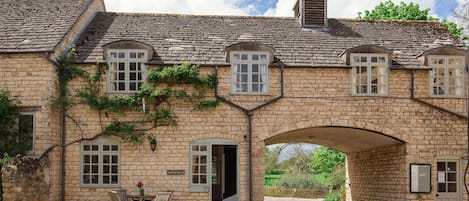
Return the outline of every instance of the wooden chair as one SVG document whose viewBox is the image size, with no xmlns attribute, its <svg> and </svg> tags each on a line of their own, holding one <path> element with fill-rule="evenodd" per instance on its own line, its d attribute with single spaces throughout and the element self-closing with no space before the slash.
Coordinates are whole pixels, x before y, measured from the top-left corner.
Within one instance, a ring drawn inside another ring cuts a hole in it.
<svg viewBox="0 0 469 201">
<path fill-rule="evenodd" d="M 172 200 L 173 192 L 157 192 L 156 195 L 155 199 L 152 201 L 170 201 Z"/>
<path fill-rule="evenodd" d="M 111 201 L 128 201 L 129 199 L 127 198 L 127 194 L 126 190 L 120 189 L 122 190 L 113 190 L 108 192 L 108 194 L 111 198 Z"/>
<path fill-rule="evenodd" d="M 109 191 L 108 193 L 109 197 L 110 195 L 111 201 L 122 201 L 119 196 L 118 192 L 116 191 Z"/>
</svg>

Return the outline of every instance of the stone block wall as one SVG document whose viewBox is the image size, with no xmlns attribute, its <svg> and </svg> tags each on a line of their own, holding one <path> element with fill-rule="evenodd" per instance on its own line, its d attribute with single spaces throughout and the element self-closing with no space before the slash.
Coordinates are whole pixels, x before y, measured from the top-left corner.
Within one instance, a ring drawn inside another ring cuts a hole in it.
<svg viewBox="0 0 469 201">
<path fill-rule="evenodd" d="M 255 201 L 263 201 L 263 181 L 264 171 L 263 160 L 264 140 L 289 131 L 323 126 L 359 128 L 382 133 L 403 140 L 405 144 L 398 146 L 378 148 L 361 153 L 348 153 L 349 170 L 352 195 L 353 200 L 405 200 L 414 196 L 408 192 L 408 164 L 428 161 L 419 157 L 432 150 L 437 150 L 427 157 L 432 158 L 443 153 L 442 143 L 447 140 L 454 145 L 451 149 L 462 150 L 451 154 L 463 157 L 465 148 L 465 121 L 444 112 L 420 104 L 410 99 L 410 71 L 398 70 L 390 70 L 390 80 L 389 95 L 382 97 L 366 97 L 350 96 L 350 69 L 338 68 L 285 68 L 285 96 L 278 101 L 255 111 L 253 115 L 253 193 Z M 247 133 L 247 117 L 242 111 L 224 103 L 214 109 L 199 111 L 193 111 L 189 104 L 174 102 L 174 108 L 178 118 L 178 127 L 160 127 L 149 132 L 157 138 L 159 144 L 155 153 L 151 152 L 148 142 L 141 144 L 132 144 L 121 142 L 121 173 L 120 188 L 126 189 L 131 193 L 137 193 L 135 183 L 140 180 L 145 181 L 145 191 L 149 193 L 163 190 L 175 190 L 175 200 L 209 200 L 210 193 L 189 193 L 189 146 L 192 141 L 210 138 L 222 138 L 238 141 L 240 151 L 240 185 L 241 201 L 247 200 L 249 195 L 248 182 L 248 153 L 247 141 L 244 137 Z M 67 200 L 83 200 L 82 194 L 87 193 L 87 200 L 98 200 L 106 197 L 107 188 L 86 188 L 80 186 L 80 147 L 78 143 L 67 148 Z M 229 90 L 229 67 L 220 67 L 218 73 L 220 85 L 218 89 L 220 94 L 227 99 L 246 108 L 253 108 L 277 96 L 280 92 L 279 69 L 274 67 L 270 72 L 270 85 L 272 94 L 268 96 L 250 96 L 230 95 Z M 69 141 L 92 136 L 100 131 L 98 114 L 85 105 L 77 105 L 70 111 L 77 121 L 83 123 L 82 131 L 71 122 L 67 123 Z M 429 71 L 422 70 L 416 73 L 416 93 L 428 99 L 426 77 Z M 185 175 L 174 176 L 166 175 L 168 169 L 185 169 Z M 464 107 L 465 101 L 448 99 L 452 103 L 454 108 Z M 202 68 L 202 73 L 209 73 L 214 71 L 212 67 Z M 129 120 L 136 118 L 135 113 L 124 117 Z M 72 87 L 80 87 L 80 81 L 72 82 Z M 105 124 L 112 122 L 112 116 L 103 120 Z M 365 178 L 368 173 L 374 177 Z M 429 195 L 428 200 L 435 199 Z"/>
</svg>

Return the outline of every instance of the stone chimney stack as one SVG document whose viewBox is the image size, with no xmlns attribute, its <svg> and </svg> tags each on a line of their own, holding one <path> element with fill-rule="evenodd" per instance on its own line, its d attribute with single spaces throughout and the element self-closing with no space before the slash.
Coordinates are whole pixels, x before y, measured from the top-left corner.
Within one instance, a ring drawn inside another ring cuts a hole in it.
<svg viewBox="0 0 469 201">
<path fill-rule="evenodd" d="M 297 0 L 297 1 L 294 7 L 295 16 L 300 20 L 300 23 L 303 28 L 324 28 L 328 26 L 327 23 L 327 0 Z"/>
</svg>

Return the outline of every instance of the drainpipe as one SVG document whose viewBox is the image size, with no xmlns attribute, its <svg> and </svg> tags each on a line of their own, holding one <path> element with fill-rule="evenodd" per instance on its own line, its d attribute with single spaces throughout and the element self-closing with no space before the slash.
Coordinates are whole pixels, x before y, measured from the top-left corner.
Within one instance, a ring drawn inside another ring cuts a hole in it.
<svg viewBox="0 0 469 201">
<path fill-rule="evenodd" d="M 251 109 L 248 109 L 241 106 L 223 97 L 218 95 L 218 91 L 217 89 L 218 87 L 215 88 L 215 97 L 230 105 L 244 112 L 248 119 L 248 164 L 249 170 L 248 168 L 249 174 L 248 172 L 249 178 L 248 177 L 249 193 L 249 201 L 252 201 L 253 197 L 253 186 L 252 177 L 253 173 L 252 160 L 252 117 L 255 111 L 263 107 L 271 104 L 277 101 L 282 98 L 283 98 L 284 94 L 284 66 L 282 65 L 280 69 L 280 83 L 281 91 L 280 95 L 266 102 Z M 216 65 L 215 68 L 215 75 L 217 79 L 217 84 L 218 82 L 218 65 Z"/>
<path fill-rule="evenodd" d="M 66 123 L 65 106 L 66 105 L 62 104 L 60 110 L 60 134 L 61 138 L 60 145 L 61 149 L 60 158 L 60 170 L 61 188 L 60 199 L 61 201 L 65 201 L 65 174 L 66 176 L 65 167 L 65 151 L 66 131 Z M 45 56 L 47 60 L 51 63 L 56 66 L 57 65 L 56 61 L 52 60 L 49 56 L 49 52 L 46 52 Z M 62 97 L 66 94 L 62 94 L 59 90 L 60 95 L 59 93 L 60 98 L 64 98 Z"/>
</svg>

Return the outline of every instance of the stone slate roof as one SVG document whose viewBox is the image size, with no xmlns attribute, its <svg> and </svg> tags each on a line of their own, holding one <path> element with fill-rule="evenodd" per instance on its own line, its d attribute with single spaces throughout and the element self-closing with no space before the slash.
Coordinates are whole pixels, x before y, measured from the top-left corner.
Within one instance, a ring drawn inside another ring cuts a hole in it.
<svg viewBox="0 0 469 201">
<path fill-rule="evenodd" d="M 348 48 L 366 44 L 375 44 L 393 51 L 393 59 L 394 67 L 419 68 L 426 68 L 415 57 L 423 51 L 443 45 L 452 45 L 461 46 L 438 22 L 399 21 L 377 21 L 346 19 L 329 19 L 329 30 L 309 30 L 301 28 L 296 18 L 288 17 L 280 17 L 202 16 L 188 15 L 160 14 L 99 13 L 79 44 L 77 44 L 78 55 L 76 63 L 94 63 L 102 58 L 102 45 L 119 40 L 134 40 L 149 44 L 154 47 L 156 54 L 149 63 L 154 64 L 175 64 L 183 62 L 191 62 L 203 65 L 226 65 L 224 47 L 240 42 L 258 42 L 275 48 L 276 65 L 307 67 L 313 66 L 332 67 L 343 67 L 347 65 L 337 56 Z"/>
<path fill-rule="evenodd" d="M 81 14 L 93 0 L 1 0 L 2 6 L 0 10 L 0 53 L 19 52 L 31 52 L 52 51 L 55 47 L 62 39 L 77 20 Z"/>
</svg>

